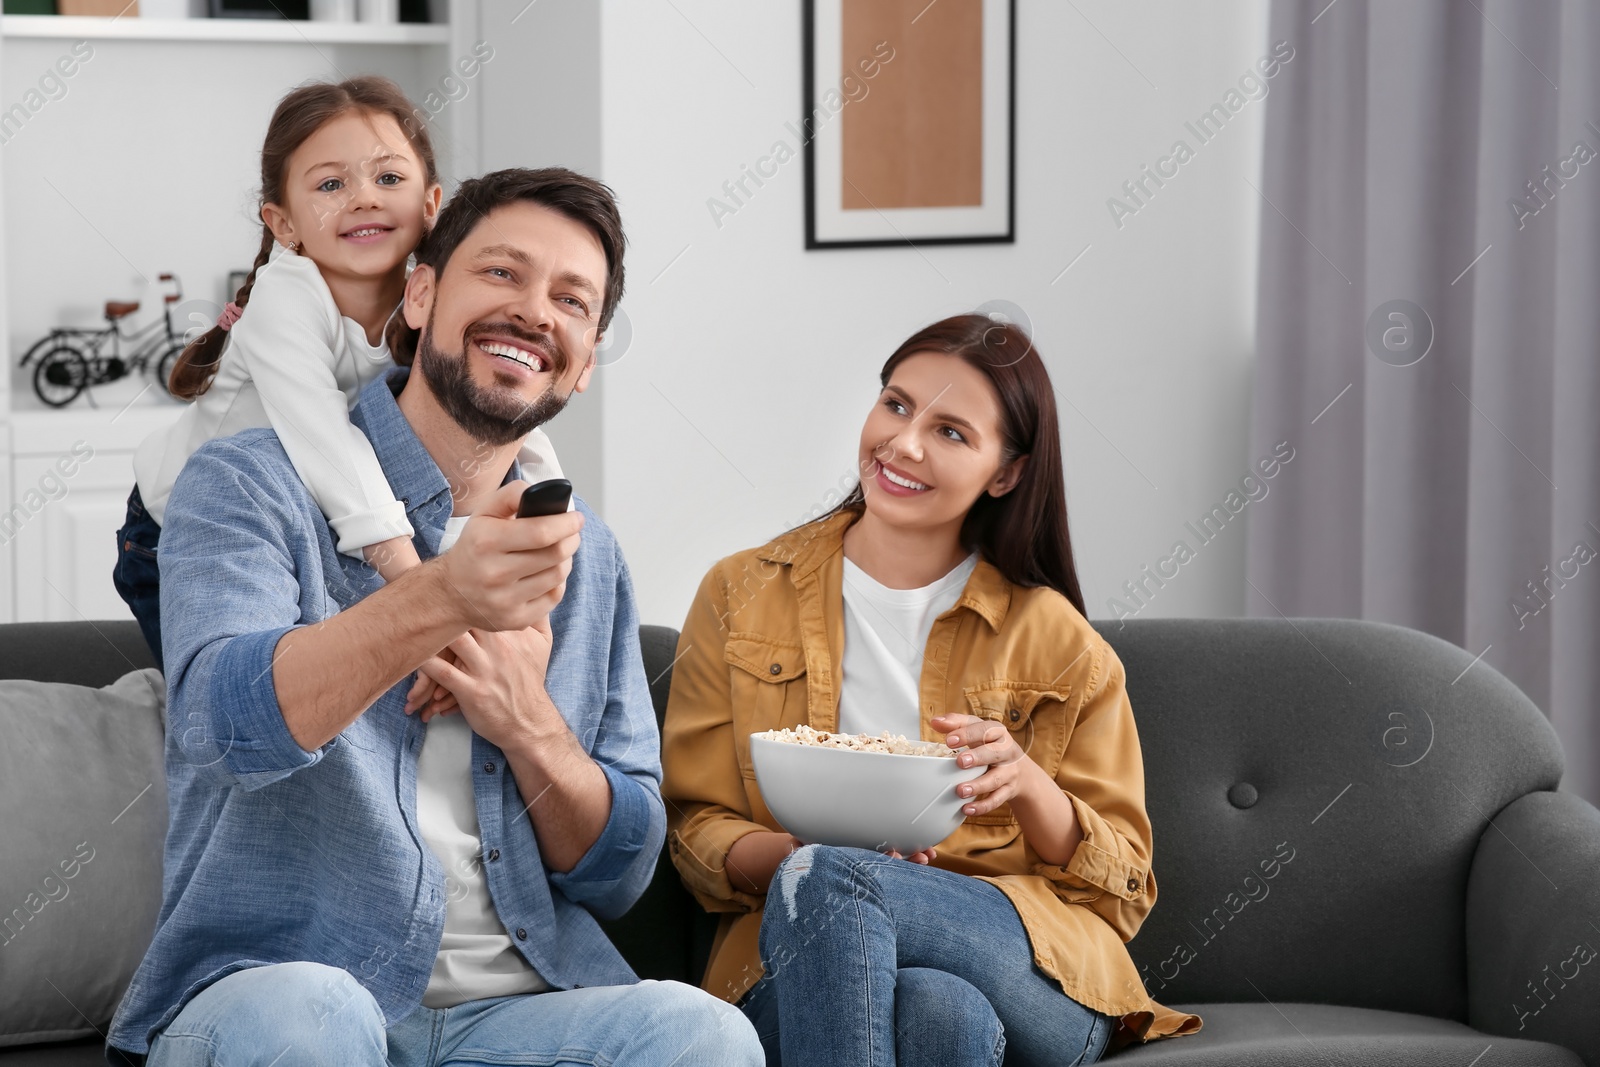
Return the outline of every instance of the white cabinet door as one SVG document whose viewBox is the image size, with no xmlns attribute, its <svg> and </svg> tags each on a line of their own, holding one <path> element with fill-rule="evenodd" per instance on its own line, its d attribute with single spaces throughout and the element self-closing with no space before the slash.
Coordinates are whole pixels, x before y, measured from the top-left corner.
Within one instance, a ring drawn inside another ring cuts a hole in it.
<svg viewBox="0 0 1600 1067">
<path fill-rule="evenodd" d="M 17 621 L 132 619 L 132 615 L 114 588 L 111 575 L 116 559 L 115 535 L 125 519 L 127 498 L 134 483 L 131 452 L 94 450 L 86 462 L 69 451 L 53 456 L 17 456 L 12 463 L 12 512 L 6 518 L 16 529 L 4 550 L 12 557 Z"/>
</svg>

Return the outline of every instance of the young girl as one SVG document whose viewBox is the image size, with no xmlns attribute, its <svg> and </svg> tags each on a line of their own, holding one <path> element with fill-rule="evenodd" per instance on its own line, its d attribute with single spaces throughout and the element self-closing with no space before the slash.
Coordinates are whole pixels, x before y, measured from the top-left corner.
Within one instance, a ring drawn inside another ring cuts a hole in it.
<svg viewBox="0 0 1600 1067">
<path fill-rule="evenodd" d="M 271 118 L 261 156 L 261 244 L 251 272 L 215 327 L 189 345 L 172 369 L 172 395 L 193 401 L 170 428 L 146 438 L 135 455 L 136 484 L 130 495 L 113 582 L 136 616 L 159 664 L 161 660 L 158 542 L 166 502 L 185 461 L 206 441 L 253 427 L 271 426 L 330 524 L 340 553 L 372 563 L 387 581 L 419 562 L 404 502 L 396 500 L 369 442 L 348 418 L 361 387 L 394 366 L 390 341 L 408 366 L 414 341 L 397 311 L 407 278 L 407 261 L 440 209 L 441 192 L 430 141 L 403 92 L 389 79 L 369 75 L 340 82 L 306 84 L 283 97 Z M 547 437 L 536 429 L 518 457 L 529 480 L 560 476 Z"/>
<path fill-rule="evenodd" d="M 762 546 L 724 559 L 705 576 L 682 632 L 663 735 L 664 797 L 668 800 L 670 852 L 685 884 L 708 911 L 723 913 L 704 987 L 742 1006 L 761 1036 L 771 1065 L 938 1064 L 1089 1064 L 1118 1042 L 1191 1032 L 1200 1021 L 1151 1002 L 1125 948 L 1156 899 L 1140 749 L 1119 660 L 1085 619 L 1069 538 L 1055 404 L 1046 369 L 1025 333 L 972 314 L 930 325 L 903 343 L 881 370 L 882 391 L 859 437 L 860 484 L 839 508 Z M 804 724 L 826 731 L 897 734 L 949 744 L 962 767 L 987 767 L 982 776 L 957 788 L 967 821 L 943 844 L 914 856 L 801 844 L 781 830 L 762 800 L 748 752 L 751 732 Z"/>
</svg>

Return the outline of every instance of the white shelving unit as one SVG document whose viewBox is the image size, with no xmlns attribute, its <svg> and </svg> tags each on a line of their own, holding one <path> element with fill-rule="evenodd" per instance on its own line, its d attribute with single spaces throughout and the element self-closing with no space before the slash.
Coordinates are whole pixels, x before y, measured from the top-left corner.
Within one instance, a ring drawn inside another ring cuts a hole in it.
<svg viewBox="0 0 1600 1067">
<path fill-rule="evenodd" d="M 446 24 L 397 23 L 380 24 L 268 19 L 220 18 L 164 19 L 128 17 L 107 18 L 80 16 L 12 15 L 0 17 L 0 37 L 80 39 L 106 39 L 311 44 L 323 43 L 404 45 L 449 44 L 452 28 Z"/>
<path fill-rule="evenodd" d="M 44 409 L 16 369 L 11 301 L 19 299 L 5 282 L 7 271 L 0 260 L 0 439 L 0 621 L 130 617 L 110 583 L 116 538 L 132 478 L 132 452 L 145 435 L 176 417 L 178 405 L 150 395 L 135 396 L 146 381 L 139 376 L 96 389 L 99 408 L 80 400 L 59 411 Z M 75 41 L 94 45 L 93 72 L 120 69 L 129 101 L 150 91 L 135 70 L 185 68 L 191 54 L 208 103 L 229 99 L 229 81 L 217 73 L 241 67 L 256 72 L 254 84 L 240 82 L 239 94 L 252 89 L 251 116 L 260 109 L 261 71 L 284 68 L 284 91 L 304 77 L 309 54 L 329 77 L 365 69 L 394 74 L 419 105 L 478 41 L 481 6 L 498 0 L 450 0 L 448 24 L 379 24 L 247 19 L 38 16 L 0 16 L 0 68 L 25 67 L 26 77 L 13 80 L 12 94 L 27 93 Z M 62 60 L 67 89 L 45 99 L 35 92 L 26 107 L 41 118 L 0 132 L 13 178 L 21 150 L 36 160 L 55 151 L 49 124 L 66 115 L 69 130 L 92 126 L 93 104 Z M 451 162 L 459 175 L 479 172 L 481 81 L 465 97 L 448 100 Z M 173 147 L 176 173 L 190 181 L 218 181 L 204 146 L 209 123 Z M 149 211 L 172 211 L 180 226 L 203 228 L 208 224 L 185 217 L 182 181 L 152 192 Z M 100 256 L 126 240 L 115 226 L 116 240 L 106 237 L 106 219 L 83 217 L 85 246 Z M 0 249 L 27 227 L 26 204 L 21 218 L 0 219 Z M 132 271 L 165 269 L 164 259 L 150 265 L 131 244 L 124 259 Z M 151 102 L 168 113 L 187 104 L 170 90 Z M 107 120 L 139 129 L 137 106 Z M 40 196 L 84 196 L 55 173 L 57 190 Z M 69 458 L 80 441 L 94 450 L 92 461 L 75 463 Z M 190 296 L 207 296 L 205 283 L 190 277 Z M 99 106 L 120 104 L 100 89 Z M 100 282 L 107 295 L 116 296 L 115 283 Z M 238 182 L 239 197 L 248 199 L 247 182 Z M 74 474 L 61 477 L 62 461 Z"/>
</svg>

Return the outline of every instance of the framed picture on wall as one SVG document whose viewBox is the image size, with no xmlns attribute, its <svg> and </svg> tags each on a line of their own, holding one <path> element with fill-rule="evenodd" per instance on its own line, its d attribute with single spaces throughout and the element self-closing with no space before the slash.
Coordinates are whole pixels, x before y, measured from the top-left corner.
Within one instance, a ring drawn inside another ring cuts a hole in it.
<svg viewBox="0 0 1600 1067">
<path fill-rule="evenodd" d="M 804 146 L 806 249 L 851 248 L 913 244 L 1009 243 L 1014 242 L 1015 0 L 803 0 L 803 105 L 799 125 L 790 129 Z"/>
</svg>

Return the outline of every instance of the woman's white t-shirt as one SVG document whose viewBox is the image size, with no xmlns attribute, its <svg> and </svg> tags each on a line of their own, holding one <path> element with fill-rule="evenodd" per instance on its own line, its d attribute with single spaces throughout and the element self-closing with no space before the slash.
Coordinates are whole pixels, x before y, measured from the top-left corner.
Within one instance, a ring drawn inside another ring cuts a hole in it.
<svg viewBox="0 0 1600 1067">
<path fill-rule="evenodd" d="M 947 574 L 927 586 L 914 589 L 891 589 L 874 580 L 848 558 L 844 559 L 843 592 L 845 634 L 838 724 L 839 732 L 877 735 L 885 731 L 915 740 L 921 736 L 919 693 L 924 651 L 934 621 L 957 602 L 980 557 L 974 552 Z"/>
<path fill-rule="evenodd" d="M 517 949 L 494 908 L 483 869 L 482 847 L 471 769 L 472 732 L 463 715 L 458 711 L 429 719 L 417 765 L 417 815 L 421 834 L 446 871 L 446 915 L 441 944 L 421 1003 L 428 1008 L 445 1008 L 478 999 L 544 991 L 550 987 Z M 439 551 L 443 553 L 456 541 L 470 516 L 448 518 Z"/>
</svg>

